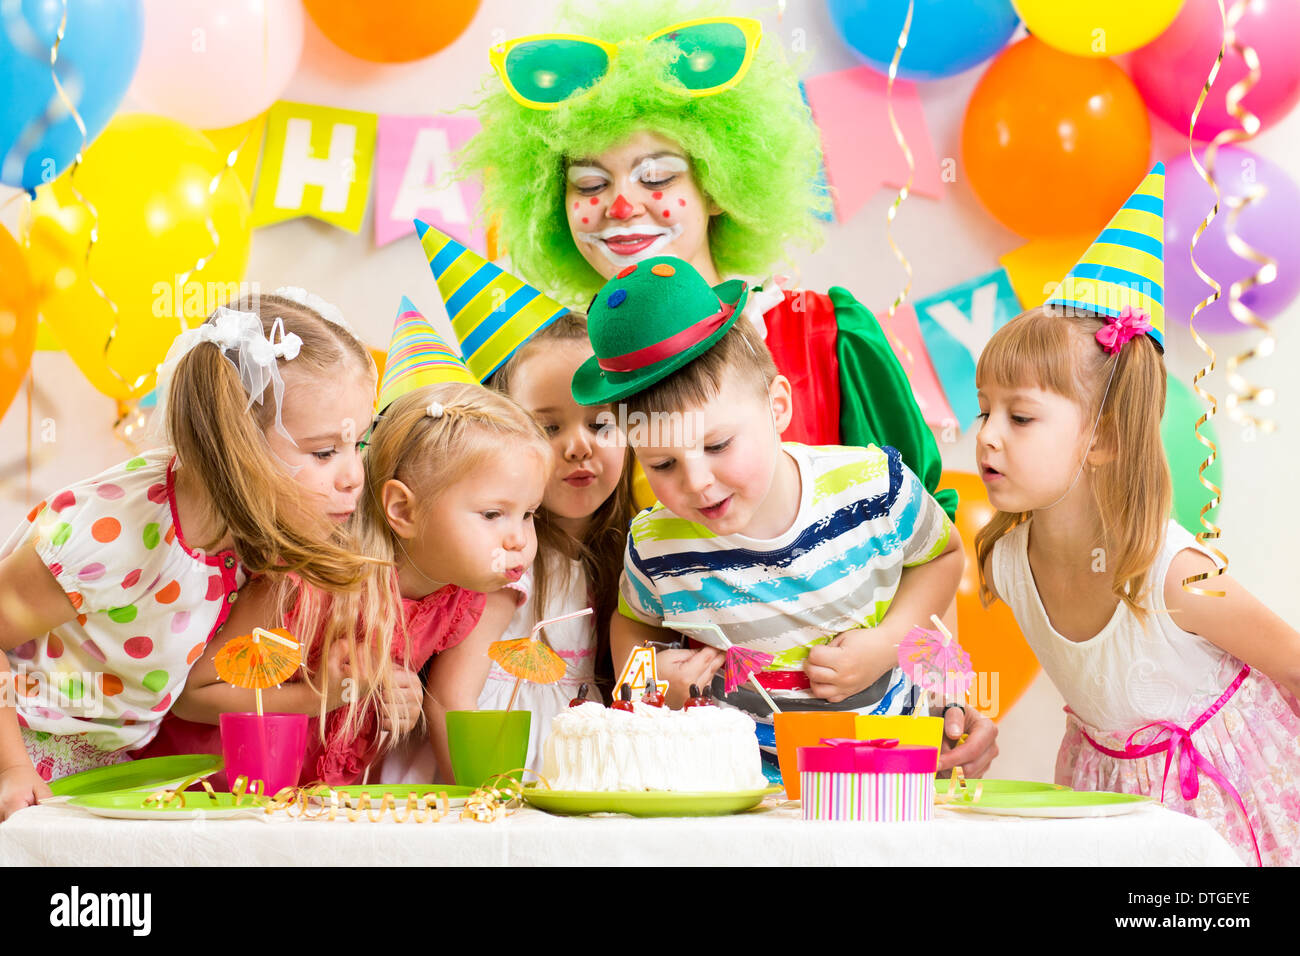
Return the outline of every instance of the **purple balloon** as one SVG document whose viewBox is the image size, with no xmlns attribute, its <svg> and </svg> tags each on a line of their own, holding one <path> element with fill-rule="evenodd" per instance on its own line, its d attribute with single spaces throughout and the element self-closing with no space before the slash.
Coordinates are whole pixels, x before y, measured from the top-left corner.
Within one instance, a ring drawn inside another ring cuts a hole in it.
<svg viewBox="0 0 1300 956">
<path fill-rule="evenodd" d="M 1300 292 L 1300 244 L 1293 238 L 1300 219 L 1300 188 L 1279 166 L 1242 148 L 1230 146 L 1218 150 L 1214 175 L 1223 196 L 1248 196 L 1263 186 L 1268 192 L 1242 209 L 1234 231 L 1253 249 L 1277 261 L 1278 277 L 1271 283 L 1256 286 L 1242 295 L 1242 302 L 1264 321 L 1278 315 Z M 1165 288 L 1167 321 L 1186 325 L 1194 306 L 1212 292 L 1192 268 L 1189 246 L 1198 226 L 1213 204 L 1213 192 L 1197 173 L 1188 155 L 1182 155 L 1168 163 L 1165 194 Z M 1233 318 L 1227 306 L 1230 283 L 1251 277 L 1260 266 L 1235 254 L 1227 244 L 1227 222 L 1230 211 L 1224 200 L 1214 221 L 1197 242 L 1196 263 L 1222 286 L 1222 297 L 1197 315 L 1196 329 L 1206 333 L 1230 333 L 1249 329 Z M 1203 149 L 1196 158 L 1204 163 Z"/>
</svg>

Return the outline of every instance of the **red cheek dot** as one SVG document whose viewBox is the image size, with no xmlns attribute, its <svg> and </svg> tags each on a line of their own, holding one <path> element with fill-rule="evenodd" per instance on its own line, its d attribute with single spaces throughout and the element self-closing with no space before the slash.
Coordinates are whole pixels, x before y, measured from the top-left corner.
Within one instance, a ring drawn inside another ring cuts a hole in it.
<svg viewBox="0 0 1300 956">
<path fill-rule="evenodd" d="M 580 207 L 580 203 L 576 200 L 573 204 L 573 209 L 576 210 Z"/>
<path fill-rule="evenodd" d="M 596 206 L 599 202 L 599 197 L 591 197 L 589 201 L 591 205 Z"/>
<path fill-rule="evenodd" d="M 669 218 L 671 214 L 670 210 L 664 209 L 661 214 L 663 218 Z"/>
<path fill-rule="evenodd" d="M 660 191 L 655 191 L 652 195 L 655 200 L 662 199 L 663 193 Z"/>
<path fill-rule="evenodd" d="M 589 220 L 588 217 L 582 217 L 581 222 L 584 224 L 588 224 Z"/>
<path fill-rule="evenodd" d="M 681 198 L 679 198 L 678 203 L 679 201 L 679 206 L 684 207 L 686 206 L 686 200 Z"/>
</svg>

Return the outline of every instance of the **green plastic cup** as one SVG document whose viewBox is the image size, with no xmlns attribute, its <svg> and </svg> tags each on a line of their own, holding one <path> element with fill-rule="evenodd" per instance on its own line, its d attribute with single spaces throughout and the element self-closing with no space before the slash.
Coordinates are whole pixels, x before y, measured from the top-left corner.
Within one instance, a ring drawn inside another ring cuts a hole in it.
<svg viewBox="0 0 1300 956">
<path fill-rule="evenodd" d="M 526 762 L 531 720 L 530 711 L 479 710 L 475 711 L 447 711 L 446 724 L 452 768 L 457 785 L 480 786 L 495 776 L 523 768 Z"/>
</svg>

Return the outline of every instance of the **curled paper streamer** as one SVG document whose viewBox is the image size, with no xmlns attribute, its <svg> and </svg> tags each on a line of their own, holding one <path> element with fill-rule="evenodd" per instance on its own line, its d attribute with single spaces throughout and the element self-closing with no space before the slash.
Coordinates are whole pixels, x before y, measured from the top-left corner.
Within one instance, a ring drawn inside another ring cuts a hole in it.
<svg viewBox="0 0 1300 956">
<path fill-rule="evenodd" d="M 979 802 L 982 796 L 983 788 L 983 782 L 978 783 L 973 789 L 968 786 L 962 766 L 957 766 L 952 771 L 947 791 L 942 793 L 937 791 L 938 784 L 936 780 L 936 792 L 935 801 L 936 805 L 951 804 L 971 804 Z"/>
<path fill-rule="evenodd" d="M 1203 402 L 1208 402 L 1209 408 L 1194 424 L 1194 433 L 1198 441 L 1209 450 L 1209 455 L 1198 467 L 1198 480 L 1212 495 L 1211 500 L 1200 509 L 1200 520 L 1205 530 L 1196 533 L 1196 540 L 1216 556 L 1216 566 L 1213 572 L 1203 572 L 1186 578 L 1180 583 L 1184 590 L 1205 596 L 1223 597 L 1226 592 L 1191 586 L 1196 582 L 1224 574 L 1229 564 L 1226 554 L 1206 543 L 1221 536 L 1221 529 L 1206 518 L 1207 513 L 1221 503 L 1221 490 L 1205 477 L 1205 471 L 1218 457 L 1217 446 L 1199 431 L 1218 411 L 1214 396 L 1200 386 L 1200 380 L 1215 368 L 1215 352 L 1195 329 L 1195 316 L 1218 299 L 1222 291 L 1221 286 L 1201 268 L 1195 257 L 1195 250 L 1200 238 L 1218 213 L 1222 195 L 1213 174 L 1214 161 L 1222 133 L 1214 139 L 1205 152 L 1206 163 L 1203 168 L 1195 154 L 1193 136 L 1196 122 L 1220 68 L 1227 44 L 1229 27 L 1222 0 L 1217 0 L 1223 24 L 1223 38 L 1218 55 L 1203 86 L 1190 120 L 1188 139 L 1188 150 L 1191 161 L 1198 174 L 1212 188 L 1215 198 L 1212 208 L 1199 225 L 1192 238 L 1189 251 L 1192 266 L 1198 277 L 1213 289 L 1211 295 L 1196 305 L 1189 319 L 1189 329 L 1196 344 L 1209 358 L 1208 364 L 1194 372 L 1192 384 L 1194 390 Z"/>
<path fill-rule="evenodd" d="M 467 800 L 460 819 L 484 823 L 496 822 L 512 813 L 523 804 L 522 784 L 514 779 L 513 774 L 533 773 L 545 789 L 553 789 L 548 780 L 540 774 L 525 768 L 518 768 L 496 775 L 487 784 L 475 790 Z"/>
<path fill-rule="evenodd" d="M 891 249 L 903 268 L 906 276 L 904 286 L 888 307 L 884 326 L 891 345 L 903 355 L 908 369 L 915 365 L 915 359 L 908 347 L 893 331 L 892 320 L 899 306 L 903 304 L 910 293 L 913 275 L 912 266 L 894 239 L 892 229 L 898 210 L 908 197 L 915 178 L 915 159 L 898 122 L 894 110 L 893 89 L 901 57 L 908 41 L 914 9 L 914 0 L 908 0 L 908 8 L 888 72 L 886 103 L 889 120 L 894 137 L 908 164 L 908 179 L 887 211 L 886 237 Z"/>
</svg>

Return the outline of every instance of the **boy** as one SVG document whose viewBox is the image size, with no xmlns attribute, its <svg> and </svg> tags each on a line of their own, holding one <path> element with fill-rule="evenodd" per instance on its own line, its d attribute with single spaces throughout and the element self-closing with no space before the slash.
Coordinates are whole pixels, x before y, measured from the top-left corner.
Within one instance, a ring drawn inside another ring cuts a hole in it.
<svg viewBox="0 0 1300 956">
<path fill-rule="evenodd" d="M 793 415 L 790 383 L 778 373 L 755 328 L 739 319 L 748 293 L 741 279 L 712 287 L 681 259 L 655 257 L 625 269 L 599 291 L 589 310 L 589 334 L 596 354 L 574 374 L 573 395 L 581 405 L 623 401 L 618 417 L 660 503 L 636 516 L 629 532 L 619 606 L 610 629 L 616 672 L 638 643 L 663 640 L 674 622 L 718 624 L 737 645 L 775 655 L 772 664 L 756 676 L 785 709 L 832 709 L 884 714 L 910 713 L 916 700 L 915 688 L 897 667 L 897 643 L 910 628 L 944 612 L 954 597 L 964 564 L 957 536 L 945 513 L 893 449 L 783 444 L 778 437 Z M 679 707 L 689 685 L 712 682 L 723 659 L 721 652 L 707 648 L 659 653 L 659 676 L 670 683 L 669 703 Z M 770 713 L 757 695 L 741 687 L 726 699 L 762 719 Z M 980 728 L 976 746 L 991 744 L 991 728 Z"/>
</svg>

